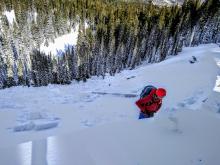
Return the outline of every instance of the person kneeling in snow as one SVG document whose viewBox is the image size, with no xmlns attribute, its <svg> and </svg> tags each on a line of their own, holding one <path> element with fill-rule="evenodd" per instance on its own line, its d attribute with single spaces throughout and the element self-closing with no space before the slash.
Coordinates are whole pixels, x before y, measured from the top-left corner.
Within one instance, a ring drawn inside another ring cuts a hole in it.
<svg viewBox="0 0 220 165">
<path fill-rule="evenodd" d="M 136 100 L 136 105 L 140 108 L 141 112 L 140 113 L 139 119 L 145 118 L 149 118 L 154 116 L 154 112 L 155 114 L 160 108 L 162 104 L 162 98 L 166 96 L 166 90 L 163 88 L 159 88 L 157 89 L 156 87 L 149 85 L 150 86 L 146 86 L 142 91 L 141 96 L 140 94 L 140 98 L 137 102 Z"/>
</svg>

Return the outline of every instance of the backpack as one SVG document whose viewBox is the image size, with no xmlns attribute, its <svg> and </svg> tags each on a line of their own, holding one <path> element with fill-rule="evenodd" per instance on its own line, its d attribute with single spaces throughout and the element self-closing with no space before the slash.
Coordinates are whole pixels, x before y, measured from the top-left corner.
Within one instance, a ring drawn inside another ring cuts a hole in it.
<svg viewBox="0 0 220 165">
<path fill-rule="evenodd" d="M 157 88 L 151 85 L 149 85 L 145 87 L 144 88 L 141 93 L 140 95 L 140 99 L 144 98 L 145 97 L 150 94 L 150 93 L 152 89 L 156 89 Z"/>
</svg>

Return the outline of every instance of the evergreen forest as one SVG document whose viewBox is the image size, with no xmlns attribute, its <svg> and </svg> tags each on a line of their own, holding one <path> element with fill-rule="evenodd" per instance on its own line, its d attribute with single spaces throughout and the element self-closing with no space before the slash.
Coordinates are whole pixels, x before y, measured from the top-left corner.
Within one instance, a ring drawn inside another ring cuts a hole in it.
<svg viewBox="0 0 220 165">
<path fill-rule="evenodd" d="M 220 0 L 208 0 L 204 1 L 196 0 L 185 0 L 182 5 L 173 5 L 169 6 L 163 5 L 155 5 L 151 2 L 140 1 L 100 0 L 1 0 L 0 7 L 0 89 L 21 85 L 26 86 L 44 86 L 50 84 L 70 84 L 72 80 L 85 81 L 92 76 L 100 76 L 104 78 L 106 74 L 113 76 L 124 69 L 133 69 L 144 62 L 153 63 L 163 61 L 166 57 L 178 55 L 181 51 L 183 47 L 196 46 L 200 44 L 215 43 L 220 43 Z M 78 25 L 78 37 L 76 45 L 67 45 L 65 51 L 60 52 L 56 55 L 50 53 L 46 54 L 39 49 L 41 44 L 47 45 L 53 42 L 58 37 L 70 33 L 72 29 L 76 29 Z M 13 23 L 9 22 L 5 14 L 6 11 L 14 11 L 16 20 Z"/>
</svg>

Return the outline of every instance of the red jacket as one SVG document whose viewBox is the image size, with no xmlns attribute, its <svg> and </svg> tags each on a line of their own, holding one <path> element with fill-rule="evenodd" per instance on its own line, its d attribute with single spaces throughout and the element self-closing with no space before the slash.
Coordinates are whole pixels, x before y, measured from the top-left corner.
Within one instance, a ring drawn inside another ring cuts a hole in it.
<svg viewBox="0 0 220 165">
<path fill-rule="evenodd" d="M 148 112 L 152 113 L 153 112 L 157 112 L 160 108 L 162 104 L 162 99 L 158 98 L 155 98 L 156 93 L 156 89 L 152 89 L 150 93 L 150 94 L 143 98 L 139 99 L 136 103 L 136 104 L 140 109 L 143 113 L 147 113 Z"/>
</svg>

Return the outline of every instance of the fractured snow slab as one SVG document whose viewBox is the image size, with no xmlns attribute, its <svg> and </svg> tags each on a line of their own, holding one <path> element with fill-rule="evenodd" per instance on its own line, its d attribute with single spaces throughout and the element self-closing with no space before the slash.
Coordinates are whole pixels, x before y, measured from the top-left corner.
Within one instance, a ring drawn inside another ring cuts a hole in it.
<svg viewBox="0 0 220 165">
<path fill-rule="evenodd" d="M 52 120 L 46 121 L 48 120 L 44 121 L 35 121 L 35 125 L 34 130 L 38 130 L 37 131 L 41 130 L 50 129 L 58 126 L 59 122 L 58 120 Z"/>
<path fill-rule="evenodd" d="M 59 121 L 55 121 L 57 120 L 53 121 L 32 121 L 25 123 L 19 124 L 15 126 L 14 126 L 13 130 L 14 132 L 18 132 L 29 131 L 34 130 L 36 131 L 45 130 L 57 127 L 59 123 Z"/>
<path fill-rule="evenodd" d="M 59 119 L 59 118 L 54 117 L 51 115 L 44 112 L 25 112 L 25 113 L 19 116 L 17 120 L 19 122 L 13 127 L 13 131 L 16 132 L 29 131 L 33 130 L 38 131 L 48 129 L 50 129 L 58 126 L 60 120 Z"/>
<path fill-rule="evenodd" d="M 34 127 L 34 123 L 33 122 L 29 122 L 25 123 L 17 124 L 13 129 L 14 133 L 15 132 L 29 131 L 32 130 Z"/>
</svg>

